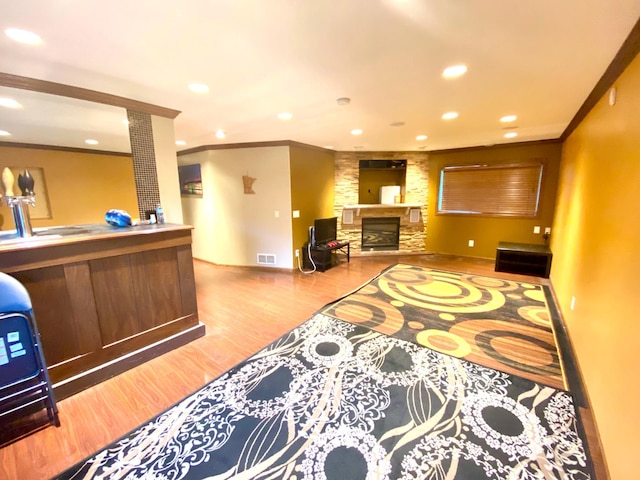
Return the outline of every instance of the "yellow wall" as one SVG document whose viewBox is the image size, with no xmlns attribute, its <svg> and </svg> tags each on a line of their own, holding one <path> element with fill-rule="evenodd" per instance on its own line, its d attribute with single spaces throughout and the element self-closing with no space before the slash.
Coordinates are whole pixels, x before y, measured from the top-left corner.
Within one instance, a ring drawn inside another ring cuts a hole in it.
<svg viewBox="0 0 640 480">
<path fill-rule="evenodd" d="M 0 151 L 0 170 L 6 166 L 24 168 L 43 167 L 52 219 L 32 219 L 32 227 L 95 223 L 103 223 L 105 213 L 110 209 L 114 208 L 126 210 L 134 217 L 138 217 L 138 207 L 132 162 L 130 157 L 50 150 L 9 147 L 1 146 Z M 15 228 L 9 207 L 3 206 L 0 209 L 0 229 L 11 230 Z M 20 194 L 16 179 L 14 193 Z"/>
<path fill-rule="evenodd" d="M 308 241 L 308 228 L 313 225 L 314 220 L 318 218 L 326 218 L 334 216 L 334 153 L 330 151 L 325 152 L 313 149 L 291 146 L 290 153 L 291 201 L 291 210 L 300 210 L 300 218 L 292 218 L 292 225 L 293 245 L 294 249 L 302 249 L 304 243 Z"/>
<path fill-rule="evenodd" d="M 540 244 L 544 243 L 542 235 L 533 234 L 534 226 L 541 226 L 541 232 L 552 224 L 561 147 L 560 143 L 540 143 L 528 145 L 491 147 L 447 152 L 432 153 L 429 157 L 429 190 L 426 251 L 476 257 L 495 258 L 497 245 L 501 241 L 532 243 Z M 516 218 L 478 217 L 463 215 L 436 215 L 440 174 L 440 170 L 447 165 L 458 165 L 480 163 L 515 163 L 533 159 L 542 159 L 545 163 L 539 213 L 535 219 Z M 468 247 L 468 240 L 474 240 L 476 246 Z"/>
<path fill-rule="evenodd" d="M 637 456 L 640 451 L 640 407 L 640 382 L 638 372 L 640 335 L 639 308 L 636 302 L 640 288 L 638 283 L 640 262 L 640 59 L 638 56 L 614 84 L 617 89 L 617 104 L 608 106 L 608 95 L 605 95 L 563 145 L 556 214 L 551 247 L 554 253 L 551 278 L 583 376 L 596 418 L 612 480 L 637 478 Z M 575 310 L 571 310 L 571 296 L 575 296 Z"/>
</svg>

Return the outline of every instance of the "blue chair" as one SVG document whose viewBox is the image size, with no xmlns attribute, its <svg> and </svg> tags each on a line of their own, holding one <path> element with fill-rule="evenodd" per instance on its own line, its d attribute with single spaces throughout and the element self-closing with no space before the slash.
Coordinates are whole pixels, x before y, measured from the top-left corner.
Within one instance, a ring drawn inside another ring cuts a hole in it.
<svg viewBox="0 0 640 480">
<path fill-rule="evenodd" d="M 38 331 L 29 294 L 23 285 L 13 277 L 0 272 L 0 419 L 3 423 L 6 418 L 13 418 L 21 412 L 32 414 L 44 405 L 47 411 L 49 422 L 59 427 L 58 412 L 40 343 Z"/>
</svg>

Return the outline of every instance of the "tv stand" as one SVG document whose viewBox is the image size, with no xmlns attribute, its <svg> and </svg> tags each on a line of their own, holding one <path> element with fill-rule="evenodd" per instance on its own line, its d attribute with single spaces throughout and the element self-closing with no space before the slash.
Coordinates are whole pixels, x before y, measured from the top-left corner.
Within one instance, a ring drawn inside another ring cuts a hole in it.
<svg viewBox="0 0 640 480">
<path fill-rule="evenodd" d="M 330 246 L 321 246 L 311 247 L 310 252 L 317 271 L 323 272 L 336 265 L 339 263 L 339 256 L 345 256 L 348 264 L 350 261 L 350 241 L 338 241 L 337 244 Z M 305 243 L 303 250 L 303 265 L 305 269 L 311 269 L 314 267 L 309 260 L 309 252 L 308 243 Z"/>
<path fill-rule="evenodd" d="M 536 276 L 547 278 L 549 277 L 552 259 L 552 253 L 548 246 L 544 245 L 506 242 L 499 242 L 496 258 L 495 267 L 495 272 L 505 272 Z"/>
</svg>

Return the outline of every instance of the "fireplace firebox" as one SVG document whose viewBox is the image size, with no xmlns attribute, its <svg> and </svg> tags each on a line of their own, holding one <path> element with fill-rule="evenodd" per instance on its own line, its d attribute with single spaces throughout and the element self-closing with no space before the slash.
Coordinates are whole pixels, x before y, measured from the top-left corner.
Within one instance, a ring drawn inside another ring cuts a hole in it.
<svg viewBox="0 0 640 480">
<path fill-rule="evenodd" d="M 400 226 L 400 217 L 364 217 L 362 220 L 362 251 L 372 251 L 395 250 L 399 250 Z"/>
</svg>

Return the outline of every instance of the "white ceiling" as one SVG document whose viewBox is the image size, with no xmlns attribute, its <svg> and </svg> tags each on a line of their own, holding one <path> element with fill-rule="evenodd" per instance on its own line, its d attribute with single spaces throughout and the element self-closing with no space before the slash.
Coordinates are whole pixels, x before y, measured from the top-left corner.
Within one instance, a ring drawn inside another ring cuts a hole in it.
<svg viewBox="0 0 640 480">
<path fill-rule="evenodd" d="M 0 35 L 0 68 L 2 72 L 93 89 L 182 111 L 175 121 L 176 138 L 187 141 L 187 148 L 211 144 L 290 140 L 338 150 L 432 150 L 558 138 L 596 84 L 640 16 L 640 0 L 340 0 L 197 0 L 169 1 L 147 0 L 23 0 L 3 3 L 0 28 L 18 27 L 36 32 L 45 40 L 41 46 L 20 45 Z M 445 67 L 462 62 L 468 66 L 467 75 L 448 81 L 440 75 Z M 500 116 L 515 113 L 518 136 L 507 141 Z M 192 82 L 207 83 L 209 94 L 193 94 L 186 86 Z M 11 121 L 11 111 L 0 108 L 0 131 Z M 459 112 L 457 120 L 443 121 L 440 115 L 451 110 Z M 276 117 L 279 112 L 292 112 L 293 119 L 284 123 Z M 351 97 L 351 105 L 338 106 L 338 97 Z M 213 134 L 222 128 L 228 136 L 221 141 Z M 365 130 L 361 137 L 349 134 L 354 127 Z M 423 143 L 414 138 L 419 134 L 429 135 Z M 390 126 L 395 122 L 404 122 L 404 126 Z"/>
</svg>

